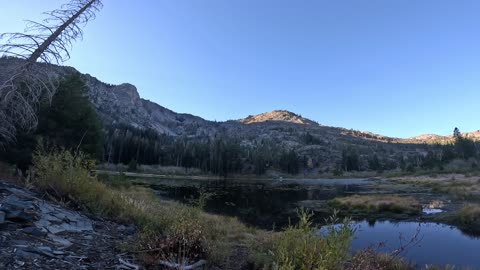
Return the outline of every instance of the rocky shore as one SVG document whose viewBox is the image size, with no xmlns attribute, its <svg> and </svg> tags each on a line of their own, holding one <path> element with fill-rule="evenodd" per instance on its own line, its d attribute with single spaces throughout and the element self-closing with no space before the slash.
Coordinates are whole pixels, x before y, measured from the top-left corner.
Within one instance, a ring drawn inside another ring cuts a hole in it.
<svg viewBox="0 0 480 270">
<path fill-rule="evenodd" d="M 122 244 L 135 234 L 135 227 L 122 225 L 96 217 L 88 217 L 80 212 L 66 208 L 40 198 L 39 195 L 27 190 L 7 183 L 0 180 L 0 269 L 124 269 L 140 269 L 135 264 L 131 263 L 128 256 L 120 250 Z"/>
</svg>

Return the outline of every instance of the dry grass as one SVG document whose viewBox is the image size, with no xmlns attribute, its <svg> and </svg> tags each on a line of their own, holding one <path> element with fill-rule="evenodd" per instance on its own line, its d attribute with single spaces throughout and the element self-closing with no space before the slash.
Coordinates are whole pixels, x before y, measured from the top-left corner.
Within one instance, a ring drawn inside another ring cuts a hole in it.
<svg viewBox="0 0 480 270">
<path fill-rule="evenodd" d="M 415 198 L 407 196 L 389 195 L 352 195 L 352 196 L 337 198 L 333 199 L 330 203 L 331 206 L 342 210 L 353 211 L 360 211 L 370 213 L 392 212 L 397 213 L 404 213 L 413 215 L 419 213 L 421 209 L 421 205 Z"/>
<path fill-rule="evenodd" d="M 472 226 L 480 226 L 480 205 L 476 204 L 465 204 L 458 212 L 458 218 L 461 223 L 465 225 Z"/>
<path fill-rule="evenodd" d="M 433 192 L 445 193 L 449 194 L 461 199 L 474 199 L 480 197 L 480 177 L 474 175 L 458 174 L 448 174 L 444 175 L 422 176 L 410 177 L 392 178 L 392 180 L 398 183 L 402 183 L 416 186 L 415 185 L 432 188 Z"/>
<path fill-rule="evenodd" d="M 211 215 L 204 212 L 197 206 L 189 206 L 177 203 L 160 201 L 150 189 L 122 185 L 113 187 L 99 181 L 89 173 L 94 164 L 85 159 L 82 155 L 74 156 L 68 151 L 57 152 L 36 154 L 34 158 L 34 167 L 37 176 L 34 183 L 36 189 L 59 201 L 74 207 L 80 207 L 94 214 L 120 222 L 131 223 L 135 224 L 140 230 L 138 237 L 127 247 L 127 251 L 139 252 L 139 257 L 145 265 L 154 264 L 161 260 L 172 260 L 176 263 L 191 263 L 201 258 L 207 258 L 210 263 L 217 264 L 227 261 L 237 246 L 254 247 L 268 233 L 249 228 L 234 218 Z"/>
<path fill-rule="evenodd" d="M 345 267 L 346 270 L 412 270 L 416 268 L 413 265 L 409 264 L 401 259 L 388 254 L 380 254 L 376 253 L 373 249 L 366 249 L 356 253 L 351 260 Z"/>
<path fill-rule="evenodd" d="M 149 165 L 138 165 L 135 172 L 147 174 L 164 175 L 190 176 L 201 175 L 206 175 L 200 169 L 196 168 L 189 168 L 173 166 Z M 126 172 L 129 170 L 128 165 L 120 164 L 103 163 L 97 166 L 97 169 L 100 170 L 115 172 Z"/>
</svg>

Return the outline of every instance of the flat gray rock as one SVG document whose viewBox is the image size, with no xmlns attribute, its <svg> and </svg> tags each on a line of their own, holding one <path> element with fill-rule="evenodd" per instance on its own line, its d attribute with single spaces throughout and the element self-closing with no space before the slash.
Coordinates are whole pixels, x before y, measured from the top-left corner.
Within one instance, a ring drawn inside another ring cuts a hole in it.
<svg viewBox="0 0 480 270">
<path fill-rule="evenodd" d="M 47 232 L 36 227 L 28 227 L 21 230 L 27 234 L 32 235 L 38 237 L 46 236 L 47 234 Z"/>
<path fill-rule="evenodd" d="M 57 234 L 63 232 L 74 232 L 78 233 L 86 231 L 93 231 L 93 226 L 91 220 L 86 217 L 75 212 L 59 208 L 45 202 L 39 202 L 38 206 L 41 212 L 40 219 L 34 223 L 37 227 L 42 228 L 53 234 Z"/>
<path fill-rule="evenodd" d="M 73 245 L 73 243 L 67 239 L 59 236 L 57 236 L 53 234 L 48 234 L 48 238 L 53 242 L 58 245 L 63 246 L 65 248 L 67 248 Z"/>
</svg>

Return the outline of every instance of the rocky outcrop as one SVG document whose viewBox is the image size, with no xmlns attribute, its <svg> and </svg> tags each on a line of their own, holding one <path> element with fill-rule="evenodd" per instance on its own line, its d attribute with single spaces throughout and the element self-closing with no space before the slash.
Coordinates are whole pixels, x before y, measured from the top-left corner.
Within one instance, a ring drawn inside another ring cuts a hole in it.
<svg viewBox="0 0 480 270">
<path fill-rule="evenodd" d="M 178 114 L 159 105 L 150 101 L 141 98 L 135 86 L 127 83 L 116 85 L 106 84 L 87 74 L 83 76 L 87 86 L 89 96 L 102 121 L 105 125 L 125 124 L 136 128 L 145 129 L 149 128 L 155 130 L 159 133 L 173 136 L 190 135 L 200 135 L 205 129 L 198 130 L 196 127 L 201 127 L 208 126 L 209 122 L 201 118 L 187 114 Z"/>
<path fill-rule="evenodd" d="M 277 122 L 282 122 L 298 124 L 305 125 L 311 125 L 318 126 L 318 123 L 286 110 L 276 110 L 260 114 L 252 116 L 252 115 L 246 118 L 238 120 L 240 122 L 246 124 L 259 123 L 272 121 Z"/>
<path fill-rule="evenodd" d="M 135 233 L 135 228 L 121 225 L 111 222 L 98 219 L 92 219 L 76 211 L 69 210 L 41 199 L 33 193 L 12 185 L 0 181 L 0 269 L 103 269 L 108 268 L 127 269 L 124 264 L 125 260 L 117 249 L 118 244 L 124 242 Z"/>
</svg>

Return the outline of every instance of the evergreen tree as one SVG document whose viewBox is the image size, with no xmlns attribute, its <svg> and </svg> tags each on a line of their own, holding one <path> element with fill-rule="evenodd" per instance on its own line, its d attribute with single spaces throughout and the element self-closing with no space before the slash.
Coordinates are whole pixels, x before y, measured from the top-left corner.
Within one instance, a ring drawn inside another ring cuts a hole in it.
<svg viewBox="0 0 480 270">
<path fill-rule="evenodd" d="M 284 171 L 290 174 L 297 174 L 299 171 L 300 159 L 297 154 L 294 150 L 290 150 L 289 152 L 285 152 L 281 155 L 279 163 L 280 163 L 280 168 Z"/>
<path fill-rule="evenodd" d="M 345 171 L 354 171 L 352 170 L 358 171 L 359 169 L 359 157 L 358 152 L 354 149 L 352 148 L 348 148 L 350 149 L 345 149 L 342 151 L 341 168 Z"/>
<path fill-rule="evenodd" d="M 42 142 L 49 146 L 62 147 L 75 150 L 79 149 L 95 158 L 100 158 L 102 151 L 102 142 L 103 134 L 100 122 L 93 107 L 85 93 L 85 87 L 84 83 L 80 77 L 80 74 L 76 73 L 68 76 L 59 84 L 57 93 L 53 97 L 51 104 L 44 102 L 39 110 L 39 124 L 37 130 L 33 133 L 18 133 L 16 144 L 8 145 L 0 154 L 2 159 L 15 164 L 22 170 L 27 169 L 31 162 L 32 154 L 40 137 Z"/>
<path fill-rule="evenodd" d="M 84 152 L 90 154 L 92 157 L 99 158 L 102 152 L 103 137 L 101 124 L 94 109 L 85 92 L 85 85 L 78 72 L 65 78 L 60 84 L 50 106 L 44 105 L 39 114 L 39 126 L 36 133 L 44 138 L 47 143 L 75 150 L 78 148 Z"/>
<path fill-rule="evenodd" d="M 372 158 L 369 160 L 368 165 L 369 163 L 369 168 L 372 170 L 376 171 L 380 169 L 381 167 L 381 165 L 378 157 L 375 153 Z"/>
<path fill-rule="evenodd" d="M 475 142 L 472 140 L 460 136 L 456 138 L 455 143 L 455 148 L 457 155 L 459 158 L 468 159 L 477 155 L 476 146 Z"/>
</svg>

